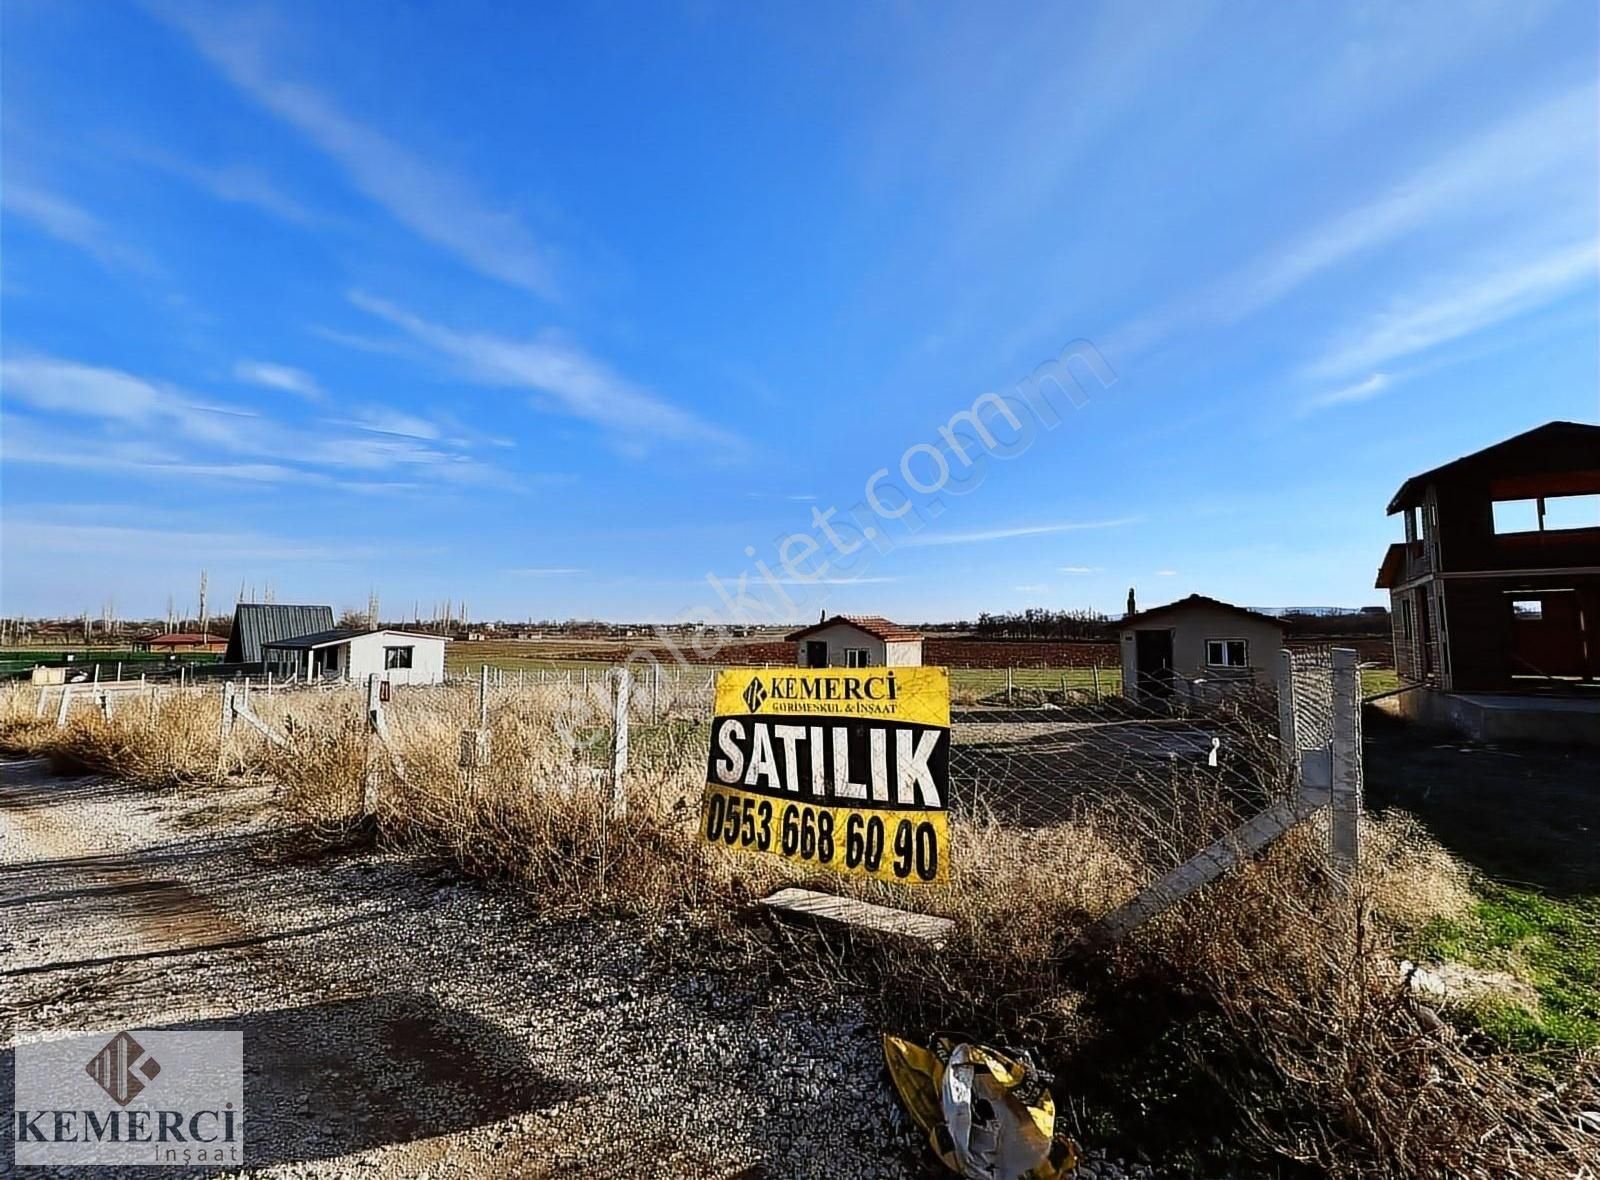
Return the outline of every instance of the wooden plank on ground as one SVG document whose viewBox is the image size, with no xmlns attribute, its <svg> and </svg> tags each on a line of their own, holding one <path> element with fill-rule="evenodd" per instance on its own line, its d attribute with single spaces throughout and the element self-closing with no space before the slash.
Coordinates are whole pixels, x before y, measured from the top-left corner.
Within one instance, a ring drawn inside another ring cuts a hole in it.
<svg viewBox="0 0 1600 1180">
<path fill-rule="evenodd" d="M 795 915 L 834 922 L 853 928 L 908 937 L 940 946 L 954 933 L 955 923 L 949 919 L 891 908 L 850 898 L 793 887 L 782 889 L 759 903 L 780 916 Z"/>
</svg>

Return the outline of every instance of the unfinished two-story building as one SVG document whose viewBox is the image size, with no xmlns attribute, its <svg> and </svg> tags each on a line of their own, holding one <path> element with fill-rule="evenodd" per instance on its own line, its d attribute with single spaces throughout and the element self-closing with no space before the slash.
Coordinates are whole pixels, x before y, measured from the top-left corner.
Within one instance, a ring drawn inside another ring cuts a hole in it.
<svg viewBox="0 0 1600 1180">
<path fill-rule="evenodd" d="M 1414 688 L 1401 696 L 1406 714 L 1446 722 L 1481 737 L 1554 736 L 1590 740 L 1567 723 L 1600 731 L 1600 714 L 1591 707 L 1600 701 L 1600 425 L 1554 421 L 1406 480 L 1388 505 L 1389 515 L 1402 514 L 1405 539 L 1388 547 L 1375 584 L 1390 593 L 1396 669 L 1402 684 Z M 1526 698 L 1538 696 L 1559 703 L 1534 705 Z"/>
</svg>

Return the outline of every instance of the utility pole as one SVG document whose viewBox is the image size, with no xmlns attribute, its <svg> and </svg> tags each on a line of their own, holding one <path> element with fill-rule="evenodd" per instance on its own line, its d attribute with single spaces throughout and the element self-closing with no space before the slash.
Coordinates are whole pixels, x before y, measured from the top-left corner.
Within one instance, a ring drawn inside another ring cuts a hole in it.
<svg viewBox="0 0 1600 1180">
<path fill-rule="evenodd" d="M 369 593 L 368 614 L 368 626 L 374 630 L 379 627 L 379 595 L 374 587 Z"/>
<path fill-rule="evenodd" d="M 207 595 L 207 572 L 203 569 L 200 573 L 199 586 L 199 611 L 202 639 L 203 643 L 208 636 Z"/>
</svg>

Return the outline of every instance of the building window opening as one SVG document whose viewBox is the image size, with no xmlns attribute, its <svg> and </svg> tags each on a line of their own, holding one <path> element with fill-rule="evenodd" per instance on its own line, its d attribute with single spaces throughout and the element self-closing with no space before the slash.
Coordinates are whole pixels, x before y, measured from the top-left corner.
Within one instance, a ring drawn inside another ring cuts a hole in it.
<svg viewBox="0 0 1600 1180">
<path fill-rule="evenodd" d="M 1241 669 L 1248 667 L 1247 641 L 1240 639 L 1206 640 L 1206 664 L 1211 667 Z"/>
</svg>

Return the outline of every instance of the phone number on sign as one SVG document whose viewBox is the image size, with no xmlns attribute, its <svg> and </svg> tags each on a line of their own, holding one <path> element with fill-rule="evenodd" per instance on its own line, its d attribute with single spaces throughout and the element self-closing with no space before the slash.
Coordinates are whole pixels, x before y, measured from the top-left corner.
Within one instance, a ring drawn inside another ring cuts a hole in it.
<svg viewBox="0 0 1600 1180">
<path fill-rule="evenodd" d="M 777 800 L 709 786 L 702 805 L 702 837 L 733 849 L 773 853 L 797 863 L 828 868 L 839 872 L 909 883 L 928 883 L 945 879 L 946 816 L 941 812 L 912 812 L 823 807 Z"/>
</svg>

